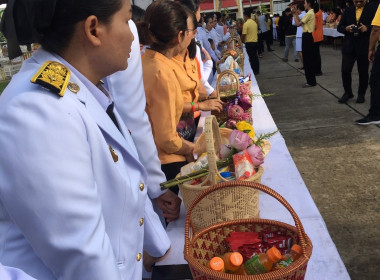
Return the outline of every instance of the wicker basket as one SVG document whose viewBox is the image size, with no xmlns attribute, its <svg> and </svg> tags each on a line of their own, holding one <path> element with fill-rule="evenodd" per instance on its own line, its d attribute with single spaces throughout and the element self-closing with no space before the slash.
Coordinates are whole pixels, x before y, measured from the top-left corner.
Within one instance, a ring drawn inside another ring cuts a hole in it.
<svg viewBox="0 0 380 280">
<path fill-rule="evenodd" d="M 237 187 L 232 189 L 226 189 L 215 196 L 210 196 L 197 206 L 193 211 L 193 224 L 195 231 L 216 223 L 232 220 L 259 217 L 259 191 L 252 189 L 247 189 L 239 190 Z M 191 185 L 187 183 L 180 184 L 179 187 L 183 200 L 184 205 L 187 211 L 193 202 L 201 192 L 210 187 L 207 183 L 213 185 L 219 180 L 226 181 L 219 173 L 217 168 L 215 146 L 219 150 L 221 143 L 221 138 L 215 117 L 213 115 L 206 117 L 205 126 L 206 149 L 208 158 L 209 170 L 208 179 L 197 185 Z M 261 183 L 261 177 L 264 171 L 261 165 L 256 174 L 246 180 Z"/>
<path fill-rule="evenodd" d="M 216 116 L 218 123 L 220 124 L 228 120 L 228 100 L 234 99 L 236 97 L 236 93 L 239 89 L 240 84 L 239 79 L 239 78 L 235 72 L 230 70 L 226 70 L 222 72 L 218 75 L 216 86 L 217 96 L 219 100 L 225 101 L 225 106 L 223 106 L 223 108 L 221 112 L 215 111 L 211 111 L 211 114 Z M 232 82 L 231 84 L 225 85 L 221 84 L 224 78 L 228 77 Z"/>
<path fill-rule="evenodd" d="M 185 228 L 185 258 L 188 263 L 192 273 L 194 280 L 218 280 L 231 279 L 264 280 L 293 279 L 304 279 L 307 267 L 307 264 L 312 252 L 312 244 L 309 238 L 306 234 L 299 218 L 293 209 L 283 197 L 273 190 L 263 185 L 250 182 L 232 181 L 217 184 L 201 193 L 193 203 L 187 213 Z M 277 231 L 281 231 L 284 235 L 292 237 L 294 243 L 298 243 L 302 249 L 302 256 L 292 264 L 286 268 L 258 275 L 242 276 L 217 272 L 213 271 L 205 266 L 210 259 L 215 256 L 220 256 L 229 250 L 226 238 L 231 231 L 250 232 L 260 232 L 264 230 Z M 288 224 L 277 221 L 264 219 L 244 219 L 220 223 L 205 228 L 195 233 L 193 212 L 203 200 L 210 196 L 214 197 L 219 192 L 225 189 L 233 189 L 235 188 L 241 189 L 245 188 L 259 190 L 264 192 L 275 198 L 286 207 L 291 214 L 295 222 L 296 227 Z"/>
</svg>

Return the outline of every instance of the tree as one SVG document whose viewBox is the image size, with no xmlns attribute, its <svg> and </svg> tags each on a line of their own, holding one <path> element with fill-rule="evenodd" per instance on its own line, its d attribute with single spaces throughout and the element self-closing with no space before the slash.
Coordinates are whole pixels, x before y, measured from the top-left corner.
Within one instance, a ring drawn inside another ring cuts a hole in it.
<svg viewBox="0 0 380 280">
<path fill-rule="evenodd" d="M 0 43 L 6 42 L 6 39 L 2 32 L 0 32 Z M 0 11 L 0 21 L 2 17 L 4 12 L 4 9 L 3 9 L 1 10 Z"/>
</svg>

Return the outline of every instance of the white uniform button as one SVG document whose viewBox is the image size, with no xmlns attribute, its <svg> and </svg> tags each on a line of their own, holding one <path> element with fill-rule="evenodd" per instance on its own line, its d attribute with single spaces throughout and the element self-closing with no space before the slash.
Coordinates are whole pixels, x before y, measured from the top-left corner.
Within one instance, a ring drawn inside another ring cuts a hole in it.
<svg viewBox="0 0 380 280">
<path fill-rule="evenodd" d="M 136 259 L 138 261 L 140 261 L 142 257 L 142 254 L 140 253 L 138 253 Z"/>
<path fill-rule="evenodd" d="M 144 218 L 141 218 L 139 222 L 139 224 L 141 227 L 144 223 Z"/>
<path fill-rule="evenodd" d="M 144 183 L 140 183 L 139 187 L 142 192 L 144 189 Z"/>
</svg>

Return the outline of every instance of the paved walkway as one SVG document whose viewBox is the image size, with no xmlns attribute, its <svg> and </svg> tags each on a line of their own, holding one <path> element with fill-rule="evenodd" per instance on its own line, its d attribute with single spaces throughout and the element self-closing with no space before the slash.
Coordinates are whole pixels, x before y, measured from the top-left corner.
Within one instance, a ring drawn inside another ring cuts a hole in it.
<svg viewBox="0 0 380 280">
<path fill-rule="evenodd" d="M 380 243 L 380 126 L 359 126 L 353 122 L 368 113 L 370 92 L 368 88 L 365 104 L 356 104 L 353 98 L 346 104 L 340 104 L 336 101 L 343 93 L 340 71 L 341 63 L 341 52 L 329 46 L 321 48 L 323 76 L 317 78 L 318 85 L 314 88 L 302 89 L 302 84 L 306 82 L 303 71 L 297 69 L 301 65 L 293 60 L 291 49 L 289 55 L 289 63 L 282 62 L 284 47 L 279 47 L 276 41 L 272 53 L 265 52 L 260 62 L 260 73 L 257 77 L 261 93 L 276 93 L 265 100 L 271 113 L 285 140 L 295 162 L 308 188 L 324 219 L 334 241 L 352 279 L 365 280 L 379 279 Z M 353 91 L 355 95 L 358 84 L 357 70 L 353 71 Z"/>
</svg>

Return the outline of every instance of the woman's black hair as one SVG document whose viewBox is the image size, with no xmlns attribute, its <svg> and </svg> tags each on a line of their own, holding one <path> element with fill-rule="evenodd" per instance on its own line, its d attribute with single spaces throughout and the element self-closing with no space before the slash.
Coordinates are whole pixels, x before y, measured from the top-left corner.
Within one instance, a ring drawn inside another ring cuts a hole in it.
<svg viewBox="0 0 380 280">
<path fill-rule="evenodd" d="M 190 59 L 194 59 L 196 57 L 197 45 L 195 39 L 196 38 L 193 38 L 190 43 L 188 47 L 189 57 Z"/>
<path fill-rule="evenodd" d="M 196 55 L 196 50 L 197 46 L 194 38 L 193 38 L 190 43 L 188 47 L 189 57 L 192 59 L 194 59 Z M 195 29 L 196 30 L 198 25 L 195 14 L 193 12 L 186 8 L 188 16 L 190 16 L 192 20 L 193 24 L 193 29 Z"/>
<path fill-rule="evenodd" d="M 14 36 L 9 34 L 11 29 L 16 34 L 18 43 L 21 45 L 33 43 L 39 43 L 48 51 L 60 54 L 68 45 L 74 33 L 76 24 L 85 19 L 91 15 L 95 15 L 101 23 L 109 23 L 113 15 L 121 8 L 123 4 L 122 0 L 23 0 L 9 2 L 4 13 L 1 28 L 6 38 Z"/>
<path fill-rule="evenodd" d="M 173 40 L 177 38 L 179 32 L 182 31 L 184 36 L 187 29 L 187 21 L 188 15 L 183 6 L 176 2 L 160 0 L 149 5 L 145 13 L 144 22 L 144 27 L 148 39 L 149 37 L 149 42 L 147 42 L 154 50 L 161 51 L 168 49 L 177 43 Z"/>
<path fill-rule="evenodd" d="M 314 0 L 304 0 L 308 3 L 309 3 L 311 9 L 314 9 L 315 7 L 316 1 Z M 318 9 L 319 11 L 319 7 L 318 5 Z M 318 11 L 313 11 L 316 12 Z"/>
<path fill-rule="evenodd" d="M 178 2 L 182 5 L 186 7 L 191 11 L 194 13 L 197 12 L 200 6 L 200 0 L 175 0 Z"/>
<path fill-rule="evenodd" d="M 200 6 L 200 0 L 177 0 L 175 1 L 179 3 L 182 5 L 191 13 L 192 13 L 193 19 L 194 28 L 196 29 L 198 26 L 198 22 L 197 22 L 195 14 L 198 10 Z M 189 57 L 192 59 L 194 59 L 196 55 L 196 51 L 197 45 L 195 39 L 192 39 L 188 47 Z"/>
<path fill-rule="evenodd" d="M 317 13 L 319 11 L 320 7 L 318 3 L 319 2 L 315 2 L 314 6 L 313 7 L 314 13 Z"/>
</svg>

